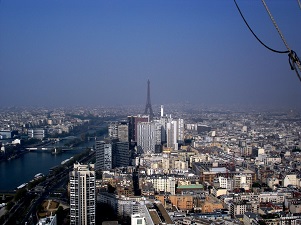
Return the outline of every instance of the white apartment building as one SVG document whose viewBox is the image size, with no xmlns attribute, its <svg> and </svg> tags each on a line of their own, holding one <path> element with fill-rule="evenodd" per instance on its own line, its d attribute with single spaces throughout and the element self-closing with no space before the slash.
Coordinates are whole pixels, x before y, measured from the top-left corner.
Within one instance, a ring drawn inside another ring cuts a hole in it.
<svg viewBox="0 0 301 225">
<path fill-rule="evenodd" d="M 138 151 L 141 152 L 148 154 L 155 153 L 155 146 L 161 144 L 161 124 L 156 122 L 139 122 L 137 125 L 137 143 Z"/>
<path fill-rule="evenodd" d="M 293 185 L 299 187 L 300 185 L 300 179 L 296 177 L 298 176 L 295 174 L 289 174 L 291 175 L 286 175 L 283 180 L 283 186 L 286 187 L 289 185 Z"/>
<path fill-rule="evenodd" d="M 95 225 L 95 205 L 96 207 L 95 198 L 95 177 L 94 164 L 87 165 L 83 165 L 78 163 L 79 164 L 74 164 L 74 169 L 69 173 L 70 189 L 70 225 Z"/>
<path fill-rule="evenodd" d="M 183 119 L 179 119 L 178 118 L 177 123 L 178 121 L 177 126 L 178 124 L 177 129 L 177 142 L 179 143 L 183 143 L 184 139 L 184 121 Z"/>
<path fill-rule="evenodd" d="M 184 142 L 184 120 L 182 119 L 174 119 L 166 124 L 166 129 L 167 143 L 167 147 L 172 148 L 175 150 L 178 150 L 178 145 Z"/>
<path fill-rule="evenodd" d="M 172 160 L 172 168 L 175 172 L 176 171 L 184 173 L 182 172 L 188 172 L 188 163 L 187 161 L 177 160 Z"/>
<path fill-rule="evenodd" d="M 118 135 L 117 136 L 120 142 L 127 142 L 129 141 L 129 137 L 128 135 L 129 129 L 127 124 L 119 124 L 118 127 L 118 133 L 117 131 Z"/>
<path fill-rule="evenodd" d="M 139 214 L 132 214 L 131 217 L 131 225 L 146 225 L 146 219 L 143 215 Z"/>
<path fill-rule="evenodd" d="M 233 188 L 243 188 L 247 190 L 252 187 L 252 175 L 250 174 L 237 174 L 239 175 L 234 175 L 233 178 L 234 181 Z"/>
<path fill-rule="evenodd" d="M 244 203 L 231 203 L 230 206 L 230 213 L 232 217 L 235 217 L 237 215 L 242 215 L 246 212 L 248 211 L 248 205 Z"/>
<path fill-rule="evenodd" d="M 173 196 L 175 193 L 176 180 L 175 177 L 163 175 L 153 175 L 149 177 L 149 179 L 152 183 L 155 190 L 155 191 L 160 192 L 171 193 Z"/>
<path fill-rule="evenodd" d="M 178 150 L 177 139 L 177 121 L 173 121 L 169 123 L 167 123 L 166 128 L 167 143 L 167 147 L 170 148 L 174 148 L 172 149 Z"/>
<path fill-rule="evenodd" d="M 267 203 L 265 202 L 278 203 L 283 203 L 285 199 L 285 198 L 284 194 L 280 193 L 270 192 L 267 192 L 259 194 L 258 199 L 260 203 L 262 202 Z"/>
<path fill-rule="evenodd" d="M 128 216 L 140 214 L 141 217 L 145 217 L 146 207 L 144 205 L 148 203 L 144 197 L 131 197 L 119 196 L 117 195 L 104 192 L 100 192 L 97 196 L 97 202 L 102 203 L 109 204 L 113 209 L 117 216 Z"/>
<path fill-rule="evenodd" d="M 29 129 L 28 132 L 28 138 L 41 139 L 41 140 L 45 138 L 47 134 L 47 130 L 40 128 L 37 128 L 33 129 Z"/>
<path fill-rule="evenodd" d="M 118 137 L 118 122 L 111 122 L 108 127 L 108 133 L 109 137 L 116 138 Z"/>
<path fill-rule="evenodd" d="M 129 141 L 128 138 L 129 128 L 127 123 L 125 122 L 111 122 L 108 127 L 108 133 L 109 137 L 119 139 L 119 141 L 123 142 L 127 142 Z"/>
<path fill-rule="evenodd" d="M 266 157 L 263 161 L 265 165 L 272 165 L 276 163 L 281 163 L 281 157 Z"/>
<path fill-rule="evenodd" d="M 233 188 L 233 179 L 224 177 L 218 177 L 216 180 L 217 184 L 218 182 L 219 188 L 222 188 L 228 190 L 232 190 Z"/>
<path fill-rule="evenodd" d="M 38 221 L 37 225 L 57 225 L 57 219 L 56 215 L 52 216 L 51 214 L 51 216 L 43 218 L 42 218 Z"/>
</svg>

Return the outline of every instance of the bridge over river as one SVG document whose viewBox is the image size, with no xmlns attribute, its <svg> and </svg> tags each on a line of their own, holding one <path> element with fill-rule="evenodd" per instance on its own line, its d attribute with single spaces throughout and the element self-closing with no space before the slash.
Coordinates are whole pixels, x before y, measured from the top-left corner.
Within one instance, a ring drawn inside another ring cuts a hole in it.
<svg viewBox="0 0 301 225">
<path fill-rule="evenodd" d="M 30 148 L 26 148 L 26 150 L 31 151 L 54 151 L 55 154 L 58 151 L 72 151 L 84 149 L 84 147 L 62 147 L 64 148 L 58 147 L 28 147 Z"/>
</svg>

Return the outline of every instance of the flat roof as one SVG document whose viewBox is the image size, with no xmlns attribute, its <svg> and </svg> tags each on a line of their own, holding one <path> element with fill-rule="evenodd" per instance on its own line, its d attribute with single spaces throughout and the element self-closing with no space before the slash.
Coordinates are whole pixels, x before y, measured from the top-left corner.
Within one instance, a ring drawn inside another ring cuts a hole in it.
<svg viewBox="0 0 301 225">
<path fill-rule="evenodd" d="M 173 224 L 173 222 L 165 209 L 162 204 L 157 204 L 157 206 L 161 213 L 165 221 L 163 221 L 167 224 Z"/>
<path fill-rule="evenodd" d="M 181 185 L 176 188 L 183 189 L 202 189 L 203 187 L 203 185 L 201 184 L 193 184 L 189 185 Z"/>
<path fill-rule="evenodd" d="M 225 167 L 212 167 L 214 168 L 210 168 L 209 171 L 212 172 L 220 172 L 224 173 L 228 171 L 227 170 Z"/>
<path fill-rule="evenodd" d="M 154 223 L 154 224 L 158 224 L 162 223 L 161 219 L 160 219 L 158 214 L 156 210 L 154 209 L 149 209 L 149 211 L 151 218 Z"/>
</svg>

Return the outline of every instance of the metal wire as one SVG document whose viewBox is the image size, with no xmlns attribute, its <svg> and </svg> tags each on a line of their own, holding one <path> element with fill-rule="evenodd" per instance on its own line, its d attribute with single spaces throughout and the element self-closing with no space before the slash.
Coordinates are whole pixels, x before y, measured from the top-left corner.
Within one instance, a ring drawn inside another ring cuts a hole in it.
<svg viewBox="0 0 301 225">
<path fill-rule="evenodd" d="M 301 1 L 300 0 L 296 0 L 298 1 L 298 4 L 301 10 Z"/>
<path fill-rule="evenodd" d="M 276 29 L 282 40 L 289 52 L 291 51 L 291 50 L 288 45 L 281 31 L 276 22 L 269 9 L 266 3 L 265 4 L 265 0 L 262 0 L 262 2 L 265 8 L 269 15 L 269 16 L 273 23 Z"/>
<path fill-rule="evenodd" d="M 300 72 L 301 70 L 300 60 L 297 55 L 289 46 L 280 29 L 277 24 L 268 7 L 265 1 L 266 0 L 262 0 L 262 2 L 265 8 L 269 15 L 269 16 L 273 23 L 284 44 L 289 52 L 289 54 L 288 54 L 291 67 L 292 70 L 295 70 L 300 81 L 301 81 L 301 78 L 297 69 L 296 66 L 296 64 Z M 300 4 L 299 0 L 298 1 Z"/>
<path fill-rule="evenodd" d="M 282 51 L 276 50 L 268 46 L 259 39 L 258 37 L 251 28 L 246 20 L 243 15 L 236 1 L 237 0 L 234 0 L 234 2 L 240 14 L 240 15 L 248 28 L 255 38 L 265 47 L 271 51 L 278 53 L 289 53 L 289 51 Z"/>
</svg>

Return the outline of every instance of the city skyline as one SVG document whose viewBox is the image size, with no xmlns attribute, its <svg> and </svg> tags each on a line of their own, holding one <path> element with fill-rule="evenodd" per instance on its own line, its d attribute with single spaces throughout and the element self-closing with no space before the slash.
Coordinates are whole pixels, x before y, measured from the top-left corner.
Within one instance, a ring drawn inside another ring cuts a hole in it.
<svg viewBox="0 0 301 225">
<path fill-rule="evenodd" d="M 151 100 L 153 105 L 182 102 L 188 102 L 198 104 L 236 104 L 282 106 L 301 108 L 299 97 L 301 93 L 301 85 L 294 71 L 291 71 L 286 54 L 281 55 L 270 52 L 257 42 L 245 25 L 232 1 L 113 1 L 63 1 L 0 1 L 0 71 L 1 75 L 0 106 L 70 106 L 81 105 L 85 106 L 98 105 L 144 105 L 146 98 L 146 83 L 149 78 L 151 85 Z M 250 25 L 259 38 L 270 47 L 280 50 L 286 50 L 261 2 L 237 1 Z M 298 53 L 301 46 L 299 39 L 301 33 L 297 25 L 301 18 L 301 11 L 296 1 L 269 1 L 268 5 L 291 48 Z"/>
</svg>

